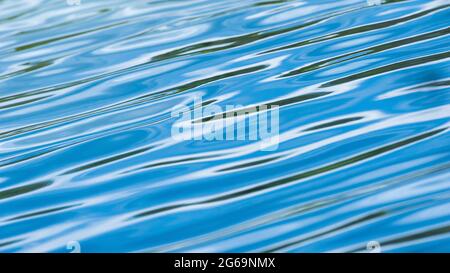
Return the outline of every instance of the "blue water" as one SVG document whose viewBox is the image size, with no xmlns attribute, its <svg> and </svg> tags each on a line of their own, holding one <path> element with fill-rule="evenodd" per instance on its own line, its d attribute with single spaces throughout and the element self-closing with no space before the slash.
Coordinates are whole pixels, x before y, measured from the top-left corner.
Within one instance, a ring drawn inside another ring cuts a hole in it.
<svg viewBox="0 0 450 273">
<path fill-rule="evenodd" d="M 0 252 L 69 252 L 68 243 L 76 241 L 83 252 L 365 252 L 368 241 L 380 242 L 382 252 L 450 252 L 450 2 L 446 0 L 423 1 L 331 0 L 318 1 L 288 0 L 104 1 L 82 0 L 79 6 L 75 1 L 0 0 Z M 174 141 L 170 131 L 176 119 L 171 116 L 172 109 L 201 94 L 208 105 L 246 105 L 279 104 L 280 144 L 275 151 L 260 151 L 255 141 Z"/>
</svg>

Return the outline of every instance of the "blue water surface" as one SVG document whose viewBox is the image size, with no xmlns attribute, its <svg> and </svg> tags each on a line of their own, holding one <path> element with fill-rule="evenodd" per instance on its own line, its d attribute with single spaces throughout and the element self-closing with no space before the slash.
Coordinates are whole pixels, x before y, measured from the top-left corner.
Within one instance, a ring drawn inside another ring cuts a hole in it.
<svg viewBox="0 0 450 273">
<path fill-rule="evenodd" d="M 141 1 L 101 0 L 6 0 L 0 2 L 0 252 L 69 252 L 68 242 L 78 241 L 82 252 L 365 252 L 369 241 L 379 242 L 382 252 L 450 252 L 450 2 L 446 0 L 191 0 Z M 172 109 L 189 103 L 195 96 L 202 96 L 205 104 L 254 106 L 268 104 L 280 105 L 278 150 L 260 151 L 258 141 L 244 140 L 237 141 L 175 140 L 170 134 L 176 118 L 170 115 Z"/>
</svg>

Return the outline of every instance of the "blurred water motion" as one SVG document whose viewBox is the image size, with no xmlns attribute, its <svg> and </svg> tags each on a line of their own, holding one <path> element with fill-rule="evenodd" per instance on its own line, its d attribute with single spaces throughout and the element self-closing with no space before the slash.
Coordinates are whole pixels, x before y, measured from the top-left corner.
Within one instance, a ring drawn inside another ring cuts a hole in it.
<svg viewBox="0 0 450 273">
<path fill-rule="evenodd" d="M 346 0 L 340 1 L 261 0 L 129 1 L 3 0 L 0 7 L 0 252 L 67 252 L 75 245 L 85 252 L 366 252 L 375 241 L 384 252 L 450 252 L 450 79 L 450 4 L 447 0 L 405 1 Z M 175 141 L 169 133 L 175 120 L 169 111 L 201 95 L 205 104 L 250 106 L 266 104 L 280 104 L 280 143 L 276 151 L 260 151 L 254 141 Z"/>
</svg>

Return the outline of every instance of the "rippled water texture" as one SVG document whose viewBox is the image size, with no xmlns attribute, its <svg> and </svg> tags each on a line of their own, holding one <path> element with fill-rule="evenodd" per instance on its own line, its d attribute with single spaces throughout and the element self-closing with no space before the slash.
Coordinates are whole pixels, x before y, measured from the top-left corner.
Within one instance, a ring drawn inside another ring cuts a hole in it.
<svg viewBox="0 0 450 273">
<path fill-rule="evenodd" d="M 2 0 L 0 9 L 0 252 L 68 252 L 67 242 L 78 241 L 83 252 L 363 252 L 369 240 L 380 242 L 383 252 L 450 252 L 450 77 L 450 4 L 449 0 L 417 1 L 337 0 L 309 1 L 296 0 L 100 1 L 82 0 L 79 6 L 76 1 Z M 260 151 L 256 141 L 176 141 L 170 136 L 174 120 L 169 111 L 201 95 L 207 106 L 280 104 L 280 144 L 276 151 Z"/>
</svg>

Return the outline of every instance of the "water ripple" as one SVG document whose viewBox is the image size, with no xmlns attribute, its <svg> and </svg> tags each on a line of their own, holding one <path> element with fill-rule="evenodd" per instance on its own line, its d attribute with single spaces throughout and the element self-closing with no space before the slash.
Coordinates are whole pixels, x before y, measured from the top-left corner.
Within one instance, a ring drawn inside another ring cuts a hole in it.
<svg viewBox="0 0 450 273">
<path fill-rule="evenodd" d="M 449 68 L 450 46 L 448 18 L 450 6 L 446 0 L 325 1 L 295 0 L 166 1 L 82 0 L 80 5 L 70 6 L 66 0 L 0 1 L 0 199 L 0 252 L 66 252 L 66 242 L 78 241 L 87 252 L 365 252 L 368 241 L 378 241 L 385 252 L 449 252 L 450 238 L 450 150 L 449 142 L 450 110 Z M 170 136 L 175 119 L 170 110 L 185 106 L 183 113 L 188 114 L 214 106 L 236 105 L 236 109 L 219 111 L 191 120 L 195 124 L 226 120 L 229 115 L 240 117 L 265 105 L 279 105 L 279 147 L 273 151 L 261 151 L 259 142 L 244 140 L 232 141 L 178 140 Z M 193 105 L 192 99 L 203 96 L 202 105 Z"/>
</svg>

